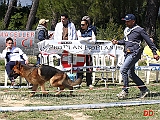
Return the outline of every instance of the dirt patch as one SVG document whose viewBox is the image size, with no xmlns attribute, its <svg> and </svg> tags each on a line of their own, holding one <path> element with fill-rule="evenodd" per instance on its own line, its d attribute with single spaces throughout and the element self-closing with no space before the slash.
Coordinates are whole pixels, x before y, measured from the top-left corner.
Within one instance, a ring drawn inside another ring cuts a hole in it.
<svg viewBox="0 0 160 120">
<path fill-rule="evenodd" d="M 8 95 L 4 96 L 6 95 L 0 95 L 4 97 L 1 97 L 0 102 L 0 106 L 5 107 L 23 107 L 27 105 L 28 104 L 35 104 L 33 105 L 39 104 L 43 104 L 43 102 L 34 101 L 32 100 L 31 102 L 31 99 L 27 97 L 22 97 L 14 95 Z"/>
<path fill-rule="evenodd" d="M 89 116 L 85 115 L 81 112 L 79 113 L 65 113 L 66 116 L 70 116 L 71 117 L 75 120 L 87 120 L 91 119 L 92 116 Z"/>
<path fill-rule="evenodd" d="M 24 104 L 29 104 L 30 103 L 29 100 L 20 101 L 16 100 L 3 100 L 3 103 L 2 101 L 1 106 L 5 106 L 14 107 L 22 107 L 26 105 Z"/>
</svg>

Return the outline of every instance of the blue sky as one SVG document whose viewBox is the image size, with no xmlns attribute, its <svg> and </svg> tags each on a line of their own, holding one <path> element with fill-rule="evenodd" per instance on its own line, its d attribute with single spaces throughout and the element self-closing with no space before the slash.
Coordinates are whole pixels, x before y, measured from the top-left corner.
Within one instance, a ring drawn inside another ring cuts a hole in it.
<svg viewBox="0 0 160 120">
<path fill-rule="evenodd" d="M 31 5 L 32 4 L 32 0 L 20 0 L 22 6 Z"/>
</svg>

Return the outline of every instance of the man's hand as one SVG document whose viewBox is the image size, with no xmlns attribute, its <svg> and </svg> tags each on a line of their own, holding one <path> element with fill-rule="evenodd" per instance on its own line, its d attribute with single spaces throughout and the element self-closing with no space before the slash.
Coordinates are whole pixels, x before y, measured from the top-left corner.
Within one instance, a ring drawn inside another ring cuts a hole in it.
<svg viewBox="0 0 160 120">
<path fill-rule="evenodd" d="M 112 42 L 114 45 L 119 43 L 118 42 L 118 41 L 113 39 Z"/>
<path fill-rule="evenodd" d="M 52 33 L 49 35 L 50 39 L 53 35 L 53 33 Z"/>
<path fill-rule="evenodd" d="M 28 58 L 26 61 L 25 59 L 25 64 L 27 65 L 29 63 Z"/>
<path fill-rule="evenodd" d="M 159 58 L 159 55 L 154 55 L 154 60 L 155 58 L 158 62 Z"/>
<path fill-rule="evenodd" d="M 6 46 L 6 50 L 8 50 L 12 48 L 10 46 Z"/>
</svg>

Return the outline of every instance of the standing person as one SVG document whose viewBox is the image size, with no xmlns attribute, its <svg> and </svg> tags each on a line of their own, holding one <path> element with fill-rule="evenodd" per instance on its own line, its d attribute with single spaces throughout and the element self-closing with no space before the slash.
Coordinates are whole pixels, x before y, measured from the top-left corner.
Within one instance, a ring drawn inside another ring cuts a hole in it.
<svg viewBox="0 0 160 120">
<path fill-rule="evenodd" d="M 92 25 L 91 20 L 89 16 L 85 16 L 81 18 L 83 19 L 81 20 L 87 20 L 89 24 L 89 29 L 90 27 L 93 31 L 96 37 L 97 34 L 96 29 L 96 27 Z"/>
<path fill-rule="evenodd" d="M 67 14 L 62 14 L 61 17 L 61 22 L 57 23 L 56 28 L 55 26 L 54 40 L 76 40 L 77 39 L 76 36 L 76 31 L 75 26 L 69 19 Z"/>
<path fill-rule="evenodd" d="M 55 40 L 75 40 L 77 39 L 76 34 L 76 30 L 75 26 L 69 19 L 67 14 L 61 14 L 61 22 L 57 23 L 55 28 L 54 39 Z M 58 58 L 58 65 L 60 65 L 60 61 Z"/>
<path fill-rule="evenodd" d="M 5 67 L 6 69 L 6 71 L 10 81 L 11 81 L 11 83 L 12 87 L 15 83 L 15 81 L 16 77 L 10 76 L 10 74 L 12 70 L 12 69 L 14 66 L 17 60 L 18 61 L 19 61 L 23 64 L 28 64 L 28 58 L 27 56 L 20 48 L 16 47 L 13 46 L 14 42 L 13 44 L 13 39 L 9 37 L 9 38 L 6 39 L 6 47 L 3 51 L 2 53 L 2 57 L 6 59 L 7 63 Z"/>
<path fill-rule="evenodd" d="M 38 47 L 37 43 L 46 39 L 48 39 L 52 37 L 53 33 L 52 32 L 49 36 L 48 34 L 47 23 L 50 21 L 45 19 L 41 19 L 40 18 L 39 23 L 37 27 L 35 32 L 34 45 L 34 50 L 35 54 L 37 57 L 37 63 L 35 64 L 39 65 L 40 63 L 40 58 L 38 57 L 39 53 Z"/>
<path fill-rule="evenodd" d="M 117 94 L 117 96 L 119 99 L 123 99 L 127 97 L 128 94 L 129 80 L 128 76 L 133 80 L 140 90 L 141 91 L 140 98 L 144 98 L 149 92 L 149 90 L 145 85 L 143 81 L 135 74 L 135 63 L 141 58 L 141 54 L 143 51 L 143 47 L 142 49 L 141 43 L 143 40 L 144 39 L 152 51 L 154 58 L 154 59 L 159 60 L 159 57 L 156 52 L 157 50 L 157 49 L 154 43 L 152 42 L 147 34 L 144 29 L 136 24 L 136 19 L 134 15 L 132 14 L 128 14 L 121 20 L 125 20 L 126 27 L 124 31 L 124 37 L 123 39 L 118 41 L 116 40 L 112 40 L 112 42 L 113 44 L 124 45 L 125 49 L 124 51 L 125 53 L 125 59 L 123 64 L 120 68 L 120 71 L 122 75 L 123 83 L 124 81 L 124 86 L 119 94 Z"/>
<path fill-rule="evenodd" d="M 81 26 L 80 30 L 77 31 L 78 40 L 82 40 L 88 43 L 95 43 L 96 41 L 96 37 L 93 31 L 89 26 L 89 24 L 87 20 L 82 20 L 81 22 Z M 92 83 L 92 72 L 90 68 L 87 68 L 86 77 L 86 81 L 87 87 L 88 85 L 91 90 L 93 88 Z M 92 59 L 91 55 L 86 55 L 86 66 L 92 66 Z M 83 73 L 78 73 L 77 76 L 77 78 L 83 78 Z"/>
</svg>

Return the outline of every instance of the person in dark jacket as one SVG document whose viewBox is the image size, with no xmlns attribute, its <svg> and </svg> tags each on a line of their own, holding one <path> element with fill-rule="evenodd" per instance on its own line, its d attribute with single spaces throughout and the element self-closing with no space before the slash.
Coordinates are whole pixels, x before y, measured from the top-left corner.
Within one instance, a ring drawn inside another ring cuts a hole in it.
<svg viewBox="0 0 160 120">
<path fill-rule="evenodd" d="M 52 37 L 53 33 L 52 32 L 49 36 L 48 34 L 47 23 L 50 21 L 45 19 L 41 19 L 40 18 L 39 23 L 37 27 L 35 32 L 34 45 L 34 52 L 36 53 L 34 53 L 37 57 L 37 63 L 35 64 L 39 65 L 40 63 L 40 58 L 38 57 L 39 53 L 38 47 L 37 43 L 46 39 L 48 39 Z"/>
<path fill-rule="evenodd" d="M 77 31 L 77 34 L 78 40 L 88 43 L 94 44 L 96 41 L 96 37 L 93 31 L 89 26 L 89 24 L 87 20 L 82 20 L 81 22 L 81 26 L 80 30 Z M 87 87 L 88 85 L 90 89 L 93 89 L 92 82 L 92 69 L 88 68 L 87 67 L 86 77 L 86 81 Z M 91 55 L 86 55 L 86 66 L 92 66 L 92 59 Z M 77 78 L 81 78 L 82 80 L 83 76 L 83 73 L 78 73 L 77 76 Z"/>
<path fill-rule="evenodd" d="M 93 29 L 93 31 L 96 37 L 97 34 L 96 27 L 92 25 L 91 20 L 89 16 L 84 16 L 83 15 L 82 20 L 87 20 L 89 24 L 88 28 L 89 27 L 92 31 Z"/>
<path fill-rule="evenodd" d="M 125 20 L 126 27 L 124 31 L 124 37 L 123 39 L 118 41 L 116 40 L 112 40 L 112 42 L 113 44 L 124 45 L 125 51 L 124 49 L 125 55 L 125 59 L 123 64 L 120 69 L 120 73 L 121 72 L 124 85 L 121 92 L 118 95 L 117 93 L 117 97 L 120 99 L 124 99 L 127 98 L 129 85 L 129 80 L 128 76 L 133 80 L 140 90 L 141 91 L 140 98 L 144 98 L 148 93 L 149 95 L 149 90 L 145 85 L 143 81 L 135 74 L 135 64 L 141 57 L 141 53 L 143 52 L 143 48 L 141 44 L 143 40 L 143 38 L 152 51 L 154 58 L 154 59 L 159 60 L 159 57 L 156 52 L 157 50 L 156 46 L 155 45 L 150 39 L 150 38 L 143 28 L 137 25 L 135 16 L 132 14 L 128 14 L 121 20 Z"/>
</svg>

